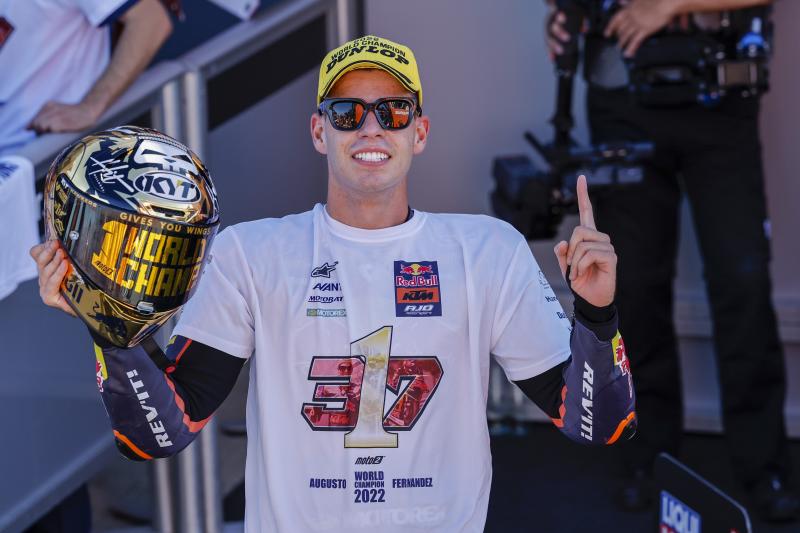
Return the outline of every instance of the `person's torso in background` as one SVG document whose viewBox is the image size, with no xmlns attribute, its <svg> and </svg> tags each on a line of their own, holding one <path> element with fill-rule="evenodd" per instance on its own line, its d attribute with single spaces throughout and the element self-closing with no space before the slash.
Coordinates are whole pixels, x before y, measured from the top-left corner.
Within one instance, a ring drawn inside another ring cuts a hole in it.
<svg viewBox="0 0 800 533">
<path fill-rule="evenodd" d="M 604 89 L 620 89 L 628 85 L 629 78 L 622 52 L 617 45 L 616 38 L 604 38 L 599 35 L 591 35 L 586 38 L 584 56 L 586 60 L 584 67 L 584 76 L 590 87 L 598 87 Z M 685 31 L 691 28 L 704 31 L 715 31 L 720 29 L 723 16 L 722 12 L 701 12 L 674 17 L 667 27 L 674 31 Z"/>
<path fill-rule="evenodd" d="M 0 154 L 7 153 L 31 140 L 36 134 L 25 128 L 44 104 L 51 100 L 73 104 L 81 100 L 107 66 L 110 54 L 110 39 L 108 26 L 103 23 L 125 4 L 124 0 L 0 0 L 0 13 L 5 37 L 0 45 L 0 117 Z"/>
</svg>

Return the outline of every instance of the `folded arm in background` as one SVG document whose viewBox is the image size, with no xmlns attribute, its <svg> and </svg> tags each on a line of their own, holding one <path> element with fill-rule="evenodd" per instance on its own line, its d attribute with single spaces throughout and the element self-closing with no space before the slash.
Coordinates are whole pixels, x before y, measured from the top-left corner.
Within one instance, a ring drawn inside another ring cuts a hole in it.
<svg viewBox="0 0 800 533">
<path fill-rule="evenodd" d="M 159 0 L 139 0 L 118 18 L 123 28 L 115 47 L 108 66 L 83 99 L 78 104 L 67 104 L 55 101 L 47 102 L 32 120 L 28 128 L 40 133 L 53 132 L 80 131 L 91 127 L 113 103 L 135 80 L 148 65 L 172 30 L 172 24 L 166 10 Z"/>
</svg>

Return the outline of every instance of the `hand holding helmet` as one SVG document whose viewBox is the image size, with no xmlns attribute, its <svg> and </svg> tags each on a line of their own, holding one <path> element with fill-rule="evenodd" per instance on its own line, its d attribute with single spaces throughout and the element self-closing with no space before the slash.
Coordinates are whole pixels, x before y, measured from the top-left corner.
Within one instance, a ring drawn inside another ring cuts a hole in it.
<svg viewBox="0 0 800 533">
<path fill-rule="evenodd" d="M 192 294 L 208 257 L 207 253 L 218 228 L 219 214 L 214 188 L 205 166 L 193 152 L 173 139 L 154 130 L 125 126 L 85 137 L 64 150 L 52 164 L 45 185 L 45 226 L 47 238 L 58 242 L 40 245 L 31 250 L 39 268 L 40 294 L 45 303 L 76 315 L 95 333 L 122 348 L 138 344 L 176 313 Z"/>
<path fill-rule="evenodd" d="M 60 292 L 60 287 L 69 267 L 65 253 L 56 240 L 50 240 L 30 248 L 30 254 L 36 262 L 39 274 L 39 291 L 41 299 L 45 304 L 59 309 L 73 316 L 77 316 Z"/>
</svg>

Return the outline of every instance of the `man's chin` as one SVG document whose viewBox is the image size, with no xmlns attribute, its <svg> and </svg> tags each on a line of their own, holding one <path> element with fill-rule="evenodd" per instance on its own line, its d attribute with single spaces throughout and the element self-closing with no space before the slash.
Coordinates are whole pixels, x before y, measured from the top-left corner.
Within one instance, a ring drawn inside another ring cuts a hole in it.
<svg viewBox="0 0 800 533">
<path fill-rule="evenodd" d="M 345 181 L 346 188 L 358 193 L 367 194 L 373 194 L 385 192 L 394 189 L 402 183 L 402 180 L 380 173 L 370 173 L 366 174 L 362 173 L 358 176 Z"/>
</svg>

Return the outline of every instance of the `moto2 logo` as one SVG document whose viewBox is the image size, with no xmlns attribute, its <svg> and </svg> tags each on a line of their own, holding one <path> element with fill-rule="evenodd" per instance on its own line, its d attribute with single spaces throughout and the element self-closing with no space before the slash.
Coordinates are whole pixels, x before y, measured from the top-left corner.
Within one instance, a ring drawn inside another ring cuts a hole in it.
<svg viewBox="0 0 800 533">
<path fill-rule="evenodd" d="M 200 196 L 200 190 L 193 182 L 182 175 L 170 172 L 150 172 L 138 176 L 134 181 L 134 187 L 139 191 L 160 198 L 173 201 L 189 203 L 197 201 Z"/>
</svg>

